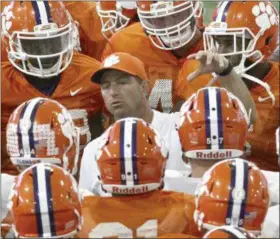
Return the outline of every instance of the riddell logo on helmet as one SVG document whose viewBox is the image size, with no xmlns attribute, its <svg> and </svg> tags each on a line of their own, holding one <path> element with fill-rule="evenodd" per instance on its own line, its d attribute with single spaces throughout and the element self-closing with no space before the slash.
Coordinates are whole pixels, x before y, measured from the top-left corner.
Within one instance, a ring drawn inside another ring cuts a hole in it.
<svg viewBox="0 0 280 239">
<path fill-rule="evenodd" d="M 117 187 L 113 187 L 112 189 L 113 193 L 120 194 L 136 194 L 148 192 L 148 186 L 144 186 L 140 188 L 133 188 L 127 189 L 129 188 L 123 189 L 121 189 Z"/>
<path fill-rule="evenodd" d="M 199 159 L 217 159 L 232 158 L 232 153 L 231 151 L 227 151 L 225 152 L 217 152 L 213 153 L 213 152 L 206 153 L 200 152 L 196 152 L 196 158 Z"/>
</svg>

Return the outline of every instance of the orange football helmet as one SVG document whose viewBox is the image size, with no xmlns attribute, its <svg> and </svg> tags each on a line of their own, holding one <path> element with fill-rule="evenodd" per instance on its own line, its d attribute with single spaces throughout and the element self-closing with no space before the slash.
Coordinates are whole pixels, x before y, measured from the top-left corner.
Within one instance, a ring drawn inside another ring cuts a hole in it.
<svg viewBox="0 0 280 239">
<path fill-rule="evenodd" d="M 203 1 L 195 1 L 185 0 L 183 1 L 137 1 L 137 8 L 138 16 L 143 28 L 149 36 L 153 44 L 157 47 L 164 50 L 172 50 L 177 49 L 189 43 L 195 34 L 197 27 L 202 27 L 196 24 L 202 24 L 199 18 L 202 18 L 203 6 Z"/>
<path fill-rule="evenodd" d="M 69 238 L 80 230 L 81 224 L 81 205 L 78 193 L 78 187 L 74 178 L 60 167 L 50 164 L 39 163 L 39 164 L 34 165 L 22 172 L 17 178 L 12 193 L 10 202 L 8 206 L 11 211 L 13 219 L 13 226 L 17 237 L 32 238 Z"/>
<path fill-rule="evenodd" d="M 168 155 L 168 152 L 163 141 L 157 132 L 147 123 L 141 119 L 131 118 L 127 118 L 118 121 L 105 132 L 101 137 L 97 158 L 96 159 L 100 174 L 101 185 L 106 192 L 117 194 L 139 194 L 158 189 L 163 185 L 164 172 Z"/>
<path fill-rule="evenodd" d="M 7 138 L 7 152 L 12 162 L 20 170 L 24 169 L 29 166 L 40 162 L 51 163 L 61 166 L 66 170 L 74 174 L 77 172 L 77 167 L 79 156 L 79 130 L 75 127 L 71 117 L 66 108 L 57 102 L 56 101 L 44 98 L 36 98 L 23 103 L 17 107 L 10 117 L 7 126 L 6 136 Z"/>
<path fill-rule="evenodd" d="M 230 238 L 243 238 L 245 239 L 256 238 L 254 235 L 248 232 L 242 228 L 240 228 L 232 226 L 223 226 L 212 229 L 203 236 L 204 239 L 211 238 L 225 238 L 223 239 Z"/>
<path fill-rule="evenodd" d="M 9 5 L 5 6 L 2 12 L 2 37 L 6 38 L 8 55 L 9 60 L 17 69 L 26 74 L 44 78 L 46 78 L 57 75 L 67 68 L 71 61 L 75 44 L 74 38 L 77 33 L 75 25 L 70 15 L 61 1 L 12 1 Z"/>
<path fill-rule="evenodd" d="M 244 228 L 255 235 L 259 234 L 269 206 L 269 199 L 268 184 L 266 178 L 258 167 L 252 163 L 241 159 L 231 159 L 219 162 L 209 169 L 203 176 L 202 183 L 195 194 L 196 198 L 196 209 L 194 214 L 194 218 L 200 230 L 203 228 L 209 230 L 210 230 L 218 226 L 231 225 Z"/>
<path fill-rule="evenodd" d="M 96 5 L 97 12 L 100 18 L 102 24 L 102 28 L 101 31 L 105 38 L 108 39 L 110 38 L 112 34 L 126 27 L 131 21 L 137 17 L 137 14 L 136 5 L 135 1 L 98 1 Z"/>
<path fill-rule="evenodd" d="M 181 107 L 181 118 L 179 126 L 179 135 L 184 155 L 189 158 L 198 159 L 222 159 L 239 157 L 243 155 L 244 148 L 248 127 L 248 117 L 244 106 L 240 100 L 224 88 L 210 87 L 206 87 L 193 94 Z"/>
<path fill-rule="evenodd" d="M 268 57 L 274 52 L 278 45 L 279 27 L 279 13 L 272 3 L 269 1 L 221 1 L 215 10 L 213 16 L 213 21 L 205 28 L 204 37 L 204 49 L 216 52 L 225 56 L 238 55 L 243 55 L 239 65 L 234 68 L 242 77 L 255 82 L 261 85 L 266 89 L 273 101 L 275 100 L 274 96 L 270 90 L 270 86 L 257 78 L 246 74 L 246 72 Z M 234 47 L 225 47 L 217 40 L 222 36 L 227 36 L 230 40 L 227 44 Z M 245 62 L 249 57 L 254 63 L 249 66 L 245 66 Z"/>
</svg>

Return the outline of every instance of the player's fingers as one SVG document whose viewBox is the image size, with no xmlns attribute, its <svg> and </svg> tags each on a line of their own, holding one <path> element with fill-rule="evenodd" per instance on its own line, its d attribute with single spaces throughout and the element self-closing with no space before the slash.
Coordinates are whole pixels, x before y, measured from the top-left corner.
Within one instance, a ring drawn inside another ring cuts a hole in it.
<svg viewBox="0 0 280 239">
<path fill-rule="evenodd" d="M 198 53 L 195 53 L 190 55 L 186 58 L 189 59 L 195 59 L 197 54 Z"/>
<path fill-rule="evenodd" d="M 205 59 L 205 52 L 204 51 L 200 51 L 196 54 L 196 58 L 194 59 L 199 60 L 201 60 L 199 61 L 203 60 L 204 57 Z"/>
<path fill-rule="evenodd" d="M 192 81 L 201 74 L 201 71 L 199 70 L 195 70 L 197 71 L 193 72 L 187 76 L 187 81 Z"/>
<path fill-rule="evenodd" d="M 206 63 L 208 65 L 210 65 L 212 63 L 214 55 L 210 52 L 209 51 L 206 55 L 207 58 Z"/>
<path fill-rule="evenodd" d="M 224 69 L 225 65 L 225 60 L 223 56 L 217 54 L 217 57 L 219 61 L 219 65 L 220 69 Z"/>
</svg>

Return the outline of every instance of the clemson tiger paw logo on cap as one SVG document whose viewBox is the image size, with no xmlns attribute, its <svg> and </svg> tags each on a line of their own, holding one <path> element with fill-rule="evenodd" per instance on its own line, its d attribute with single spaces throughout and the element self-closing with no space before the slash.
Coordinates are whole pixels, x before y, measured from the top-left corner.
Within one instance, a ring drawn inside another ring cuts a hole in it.
<svg viewBox="0 0 280 239">
<path fill-rule="evenodd" d="M 252 10 L 253 15 L 257 18 L 255 20 L 257 25 L 263 30 L 269 29 L 271 26 L 277 24 L 277 18 L 275 13 L 274 12 L 274 11 L 270 5 L 265 5 L 265 3 L 264 2 L 260 2 L 259 4 L 254 6 Z"/>
<path fill-rule="evenodd" d="M 110 67 L 114 65 L 119 63 L 120 61 L 119 56 L 113 55 L 109 56 L 109 57 L 105 59 L 104 63 L 104 67 Z"/>
</svg>

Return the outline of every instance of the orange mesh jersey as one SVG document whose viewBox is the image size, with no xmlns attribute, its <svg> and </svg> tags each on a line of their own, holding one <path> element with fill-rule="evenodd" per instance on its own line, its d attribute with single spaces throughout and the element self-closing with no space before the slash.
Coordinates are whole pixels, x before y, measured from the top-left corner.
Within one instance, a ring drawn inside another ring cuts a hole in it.
<svg viewBox="0 0 280 239">
<path fill-rule="evenodd" d="M 200 235 L 193 220 L 194 206 L 194 197 L 181 193 L 162 191 L 155 191 L 153 192 L 131 196 L 107 197 L 94 197 L 96 196 L 85 197 L 82 209 L 82 214 L 84 218 L 84 223 L 82 229 L 78 235 L 81 238 L 100 238 L 104 237 L 134 238 L 155 237 L 170 233 L 181 233 L 190 234 L 195 236 Z"/>
<path fill-rule="evenodd" d="M 203 48 L 202 40 L 189 50 L 183 58 L 179 59 L 169 51 L 161 50 L 155 47 L 149 38 L 145 33 L 140 23 L 136 23 L 113 35 L 110 39 L 106 47 L 102 56 L 102 59 L 115 52 L 125 52 L 137 57 L 144 62 L 149 79 L 151 83 L 151 89 L 149 98 L 149 102 L 152 108 L 156 108 L 164 112 L 170 112 L 178 101 L 185 98 L 177 92 L 175 88 L 176 82 L 178 77 L 178 73 L 188 55 L 197 52 Z"/>
<path fill-rule="evenodd" d="M 83 54 L 87 55 L 95 59 L 99 60 L 101 59 L 101 55 L 106 45 L 107 41 L 101 32 L 102 25 L 99 17 L 96 10 L 96 3 L 91 1 L 92 2 L 86 2 L 76 1 L 70 2 L 66 1 L 68 2 L 63 2 L 66 8 L 69 12 L 74 20 L 78 22 L 80 38 L 81 49 Z"/>
<path fill-rule="evenodd" d="M 5 146 L 6 144 L 6 128 L 8 120 L 15 108 L 25 101 L 38 97 L 47 97 L 56 100 L 68 109 L 76 126 L 82 127 L 81 130 L 81 149 L 91 140 L 91 135 L 89 129 L 89 120 L 95 113 L 100 112 L 103 106 L 103 101 L 99 86 L 92 83 L 90 79 L 92 75 L 99 67 L 99 62 L 89 57 L 78 53 L 74 53 L 72 61 L 66 70 L 62 72 L 60 81 L 51 97 L 48 97 L 39 91 L 26 80 L 23 74 L 17 70 L 8 62 L 2 63 L 2 70 L 1 74 L 2 80 L 1 98 L 2 102 L 1 107 L 1 138 L 2 142 L 1 155 L 1 167 L 2 173 L 17 174 L 16 170 L 10 162 L 7 155 Z"/>
<path fill-rule="evenodd" d="M 259 97 L 268 97 L 266 90 L 262 86 L 258 86 L 250 90 L 253 98 L 256 104 L 258 115 L 258 119 L 256 123 L 252 132 L 248 134 L 248 141 L 251 146 L 251 155 L 249 159 L 255 162 L 260 168 L 268 170 L 279 170 L 277 162 L 276 148 L 275 137 L 275 132 L 279 125 L 279 63 L 271 62 L 272 67 L 268 74 L 265 77 L 263 81 L 270 85 L 271 90 L 275 97 L 275 103 L 273 106 L 271 99 L 264 101 L 259 101 Z"/>
</svg>

